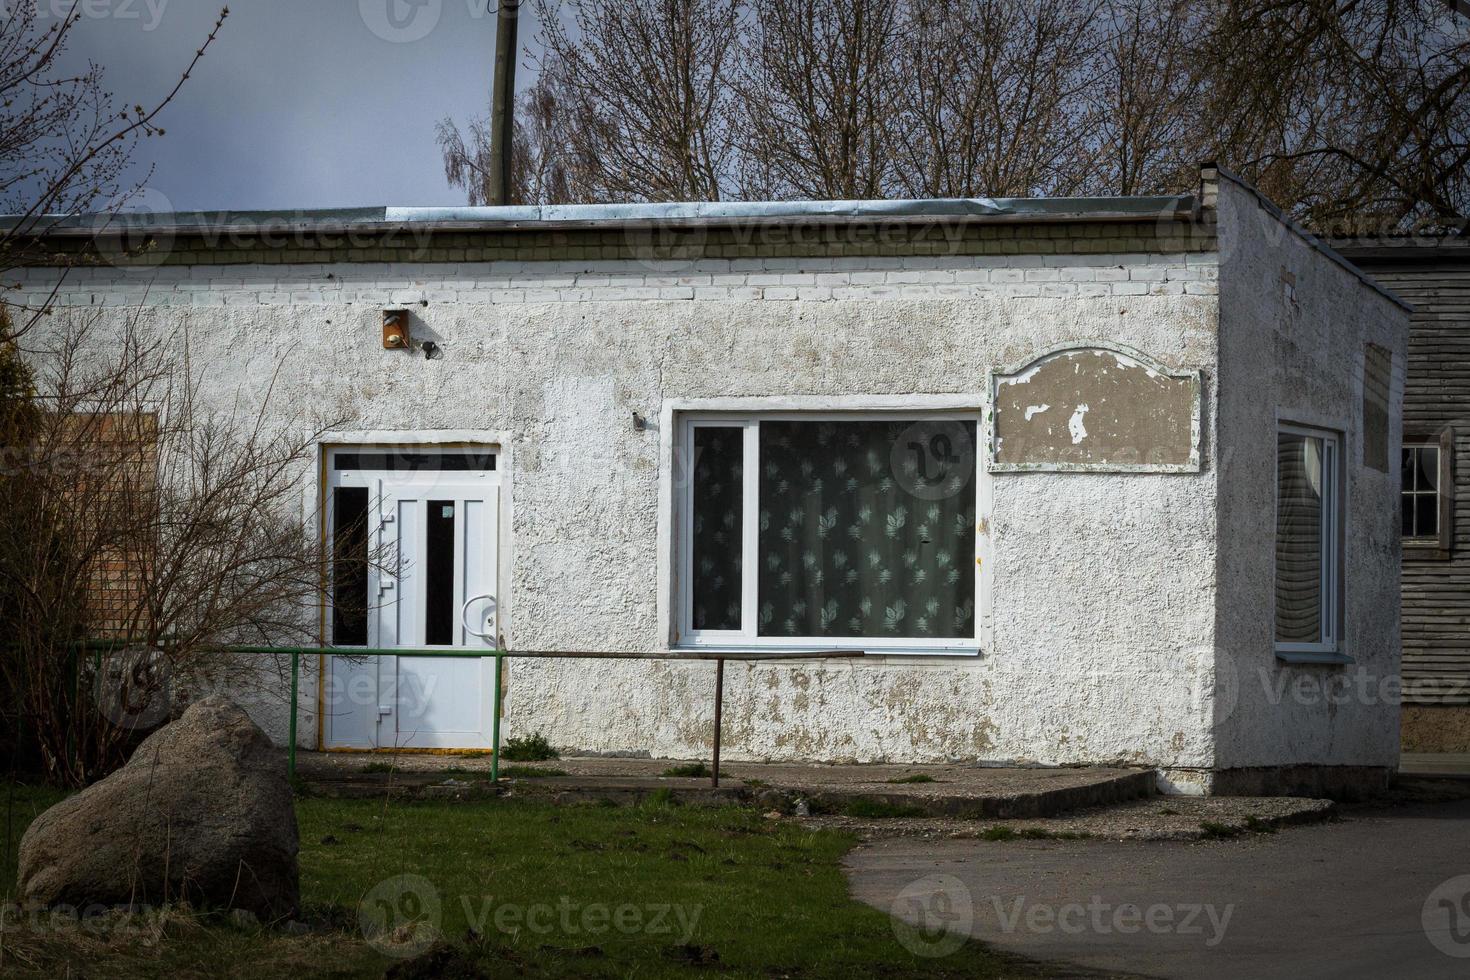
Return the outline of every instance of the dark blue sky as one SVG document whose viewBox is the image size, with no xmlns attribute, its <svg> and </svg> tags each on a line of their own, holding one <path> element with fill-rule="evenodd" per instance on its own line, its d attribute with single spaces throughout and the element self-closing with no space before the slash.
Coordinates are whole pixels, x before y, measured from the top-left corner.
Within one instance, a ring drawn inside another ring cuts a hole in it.
<svg viewBox="0 0 1470 980">
<path fill-rule="evenodd" d="M 463 192 L 447 186 L 434 136 L 436 123 L 447 115 L 461 121 L 487 110 L 496 17 L 478 0 L 234 0 L 219 39 L 161 120 L 167 135 L 142 142 L 136 180 L 152 165 L 150 206 L 164 199 L 175 209 L 306 208 L 369 205 L 436 205 L 464 203 Z M 221 4 L 202 0 L 84 0 L 67 60 L 100 62 L 119 104 L 151 104 L 167 91 L 208 32 Z M 36 3 L 44 19 L 69 6 L 70 0 L 21 0 Z M 524 46 L 538 29 L 528 8 L 519 31 Z M 530 77 L 523 58 L 519 81 Z"/>
</svg>

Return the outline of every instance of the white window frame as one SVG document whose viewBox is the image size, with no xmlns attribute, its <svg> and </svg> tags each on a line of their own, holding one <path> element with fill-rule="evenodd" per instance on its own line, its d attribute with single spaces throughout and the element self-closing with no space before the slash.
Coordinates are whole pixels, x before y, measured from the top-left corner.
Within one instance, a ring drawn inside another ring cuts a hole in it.
<svg viewBox="0 0 1470 980">
<path fill-rule="evenodd" d="M 1318 439 L 1322 441 L 1323 527 L 1321 638 L 1316 642 L 1283 642 L 1275 639 L 1275 588 L 1276 580 L 1275 557 L 1275 527 L 1280 505 L 1279 492 L 1279 476 L 1273 464 L 1273 517 L 1272 556 L 1272 633 L 1275 652 L 1287 655 L 1340 655 L 1344 603 L 1342 562 L 1345 537 L 1343 495 L 1345 480 L 1342 452 L 1342 434 L 1334 430 L 1279 421 L 1277 428 L 1277 442 L 1282 434 Z"/>
<path fill-rule="evenodd" d="M 673 533 L 672 642 L 675 649 L 786 650 L 859 649 L 870 653 L 973 656 L 980 653 L 989 628 L 989 547 L 990 483 L 982 445 L 983 410 L 943 410 L 897 407 L 867 410 L 678 410 L 673 413 Z M 762 637 L 757 634 L 759 487 L 758 447 L 760 421 L 863 421 L 888 419 L 974 422 L 976 429 L 974 488 L 976 521 L 975 636 L 967 638 L 875 637 Z M 742 497 L 742 630 L 697 630 L 693 628 L 692 523 L 693 511 L 693 437 L 696 427 L 743 428 L 745 440 Z M 757 575 L 745 573 L 757 568 Z"/>
</svg>

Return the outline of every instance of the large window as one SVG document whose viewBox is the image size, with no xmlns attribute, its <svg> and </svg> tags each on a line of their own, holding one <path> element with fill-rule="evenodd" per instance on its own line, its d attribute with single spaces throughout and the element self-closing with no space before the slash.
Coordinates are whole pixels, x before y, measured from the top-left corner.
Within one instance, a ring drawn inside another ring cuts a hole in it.
<svg viewBox="0 0 1470 980">
<path fill-rule="evenodd" d="M 1336 652 L 1340 607 L 1340 461 L 1338 436 L 1329 432 L 1284 425 L 1278 433 L 1275 562 L 1275 636 L 1277 649 L 1284 652 Z"/>
<path fill-rule="evenodd" d="M 702 644 L 797 646 L 814 644 L 890 648 L 974 648 L 977 636 L 977 524 L 976 419 L 971 417 L 729 415 L 684 417 L 679 436 L 679 641 Z"/>
<path fill-rule="evenodd" d="M 1446 430 L 1435 438 L 1405 437 L 1401 455 L 1401 529 L 1406 549 L 1410 549 L 1419 557 L 1449 557 L 1452 540 L 1453 522 L 1452 437 Z"/>
</svg>

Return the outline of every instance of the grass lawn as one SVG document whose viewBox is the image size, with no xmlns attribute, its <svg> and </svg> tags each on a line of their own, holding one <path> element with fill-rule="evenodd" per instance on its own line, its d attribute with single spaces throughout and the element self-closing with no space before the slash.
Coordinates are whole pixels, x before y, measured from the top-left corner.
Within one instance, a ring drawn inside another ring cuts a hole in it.
<svg viewBox="0 0 1470 980">
<path fill-rule="evenodd" d="M 303 916 L 317 928 L 309 935 L 293 936 L 174 913 L 111 936 L 74 927 L 58 932 L 22 922 L 4 931 L 0 975 L 196 976 L 379 975 L 403 959 L 382 952 L 423 950 L 428 938 L 439 934 L 453 947 L 456 967 L 475 965 L 491 976 L 680 976 L 713 971 L 723 976 L 862 977 L 909 975 L 964 977 L 1037 975 L 1034 969 L 970 943 L 940 960 L 915 956 L 896 939 L 888 916 L 849 899 L 839 862 L 853 840 L 842 833 L 814 831 L 738 808 L 709 809 L 654 803 L 635 808 L 557 806 L 514 799 L 471 802 L 394 802 L 308 798 L 298 800 Z M 59 796 L 45 789 L 0 787 L 10 797 L 0 895 L 13 891 L 15 847 L 28 820 Z"/>
</svg>

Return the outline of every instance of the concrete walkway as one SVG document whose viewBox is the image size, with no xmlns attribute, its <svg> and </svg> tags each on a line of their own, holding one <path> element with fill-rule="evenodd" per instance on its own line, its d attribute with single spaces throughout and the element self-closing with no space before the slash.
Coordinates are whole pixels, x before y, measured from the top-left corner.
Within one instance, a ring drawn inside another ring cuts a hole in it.
<svg viewBox="0 0 1470 980">
<path fill-rule="evenodd" d="M 769 808 L 788 809 L 801 800 L 811 812 L 842 813 L 858 800 L 896 815 L 970 818 L 1044 818 L 1083 808 L 1137 799 L 1154 793 L 1155 777 L 1151 770 L 1097 767 L 1041 768 L 998 768 L 967 765 L 828 765 L 733 762 L 723 765 L 720 790 L 712 790 L 709 777 L 668 776 L 670 769 L 691 765 L 674 760 L 578 757 L 530 763 L 502 762 L 502 776 L 532 769 L 557 775 L 518 777 L 501 788 L 521 793 L 625 801 L 659 791 L 706 802 L 752 802 Z M 330 795 L 375 795 L 389 787 L 404 795 L 484 795 L 473 790 L 489 791 L 490 758 L 463 755 L 299 752 L 296 771 L 312 788 Z"/>
<path fill-rule="evenodd" d="M 849 872 L 855 897 L 908 922 L 951 928 L 1028 957 L 1148 976 L 1191 978 L 1462 978 L 1470 975 L 1470 800 L 1354 812 L 1342 822 L 1212 843 L 914 841 L 901 838 L 876 842 L 849 855 Z M 919 931 L 914 942 L 937 949 L 931 933 Z"/>
</svg>

